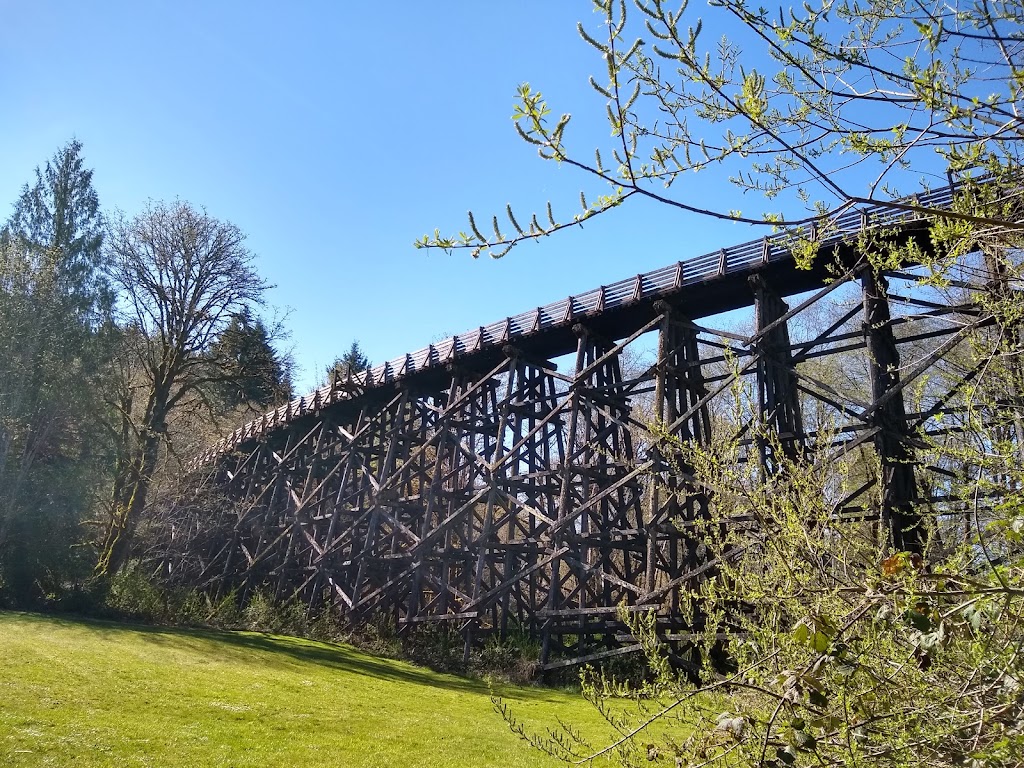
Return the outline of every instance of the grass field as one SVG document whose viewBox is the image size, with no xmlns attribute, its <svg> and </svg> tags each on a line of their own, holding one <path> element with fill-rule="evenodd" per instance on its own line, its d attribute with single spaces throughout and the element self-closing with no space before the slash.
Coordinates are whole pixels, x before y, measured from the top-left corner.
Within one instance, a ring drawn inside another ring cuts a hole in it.
<svg viewBox="0 0 1024 768">
<path fill-rule="evenodd" d="M 405 663 L 373 657 L 346 646 L 251 633 L 157 628 L 0 612 L 0 765 L 9 766 L 377 766 L 540 766 L 557 764 L 518 739 L 492 710 L 486 683 L 431 672 Z M 523 719 L 538 726 L 553 725 L 557 715 L 595 736 L 603 733 L 596 715 L 578 695 L 540 688 L 503 687 L 497 690 Z"/>
</svg>

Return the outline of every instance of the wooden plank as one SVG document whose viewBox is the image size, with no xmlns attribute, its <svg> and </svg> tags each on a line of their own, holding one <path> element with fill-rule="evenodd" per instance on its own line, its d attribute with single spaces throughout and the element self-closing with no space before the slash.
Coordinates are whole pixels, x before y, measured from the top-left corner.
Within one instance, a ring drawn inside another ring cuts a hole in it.
<svg viewBox="0 0 1024 768">
<path fill-rule="evenodd" d="M 610 658 L 637 652 L 642 650 L 642 644 L 636 643 L 627 646 L 589 654 L 584 656 L 576 657 L 543 664 L 540 669 L 547 671 L 588 663 L 594 661 Z"/>
</svg>

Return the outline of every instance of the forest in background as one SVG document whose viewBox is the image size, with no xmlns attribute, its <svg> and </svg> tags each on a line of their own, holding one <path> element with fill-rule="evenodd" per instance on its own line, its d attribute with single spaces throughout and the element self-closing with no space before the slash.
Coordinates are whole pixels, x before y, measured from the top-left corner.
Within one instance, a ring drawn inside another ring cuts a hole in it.
<svg viewBox="0 0 1024 768">
<path fill-rule="evenodd" d="M 284 328 L 266 325 L 260 314 L 267 285 L 259 276 L 242 231 L 185 202 L 153 203 L 134 216 L 102 210 L 79 142 L 73 141 L 58 150 L 25 185 L 0 233 L 0 606 L 42 607 L 117 573 L 127 561 L 131 538 L 148 503 L 172 487 L 183 460 L 240 420 L 288 400 L 292 393 L 290 359 L 280 346 Z"/>
</svg>

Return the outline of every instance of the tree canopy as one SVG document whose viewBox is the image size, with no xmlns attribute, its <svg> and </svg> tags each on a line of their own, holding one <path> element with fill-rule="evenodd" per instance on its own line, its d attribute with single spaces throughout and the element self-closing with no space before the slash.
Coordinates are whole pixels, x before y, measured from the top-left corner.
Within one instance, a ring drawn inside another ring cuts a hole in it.
<svg viewBox="0 0 1024 768">
<path fill-rule="evenodd" d="M 254 317 L 248 306 L 233 314 L 230 322 L 210 348 L 209 363 L 217 372 L 214 389 L 227 408 L 243 405 L 258 409 L 268 409 L 292 399 L 292 387 L 289 361 L 274 349 L 270 332 L 261 318 Z"/>
<path fill-rule="evenodd" d="M 76 302 L 80 311 L 99 311 L 109 308 L 111 297 L 109 283 L 103 269 L 103 220 L 100 213 L 98 196 L 92 185 L 93 170 L 85 169 L 81 143 L 74 139 L 58 151 L 45 167 L 35 169 L 35 183 L 25 185 L 0 236 L 10 246 L 29 246 L 34 253 L 34 260 L 50 259 L 56 289 Z"/>
<path fill-rule="evenodd" d="M 133 218 L 120 217 L 109 228 L 110 276 L 120 295 L 120 319 L 124 329 L 125 369 L 119 409 L 122 416 L 122 443 L 116 468 L 105 535 L 96 571 L 101 577 L 115 574 L 128 558 L 134 530 L 142 516 L 163 445 L 168 442 L 169 418 L 177 412 L 214 412 L 208 389 L 238 378 L 237 360 L 230 361 L 224 335 L 262 299 L 268 286 L 256 273 L 253 254 L 244 246 L 244 235 L 236 226 L 218 220 L 182 201 L 170 204 L 155 203 Z M 211 353 L 225 355 L 219 364 L 211 364 Z"/>
</svg>

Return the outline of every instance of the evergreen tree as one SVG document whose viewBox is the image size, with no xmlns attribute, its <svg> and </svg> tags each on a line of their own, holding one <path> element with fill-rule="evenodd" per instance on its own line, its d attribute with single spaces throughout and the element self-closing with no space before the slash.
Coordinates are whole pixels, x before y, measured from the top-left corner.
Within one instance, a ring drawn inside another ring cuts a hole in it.
<svg viewBox="0 0 1024 768">
<path fill-rule="evenodd" d="M 261 318 L 253 318 L 250 308 L 246 307 L 233 315 L 227 327 L 211 348 L 210 363 L 219 371 L 212 388 L 227 409 L 246 405 L 258 408 L 270 408 L 287 401 L 293 396 L 289 361 L 278 354 L 271 341 L 271 335 Z"/>
<path fill-rule="evenodd" d="M 34 184 L 24 186 L 11 216 L 0 235 L 5 243 L 21 249 L 38 270 L 49 270 L 55 291 L 70 300 L 73 311 L 92 316 L 110 308 L 112 293 L 103 269 L 103 220 L 100 212 L 98 195 L 92 185 L 93 170 L 84 168 L 80 141 L 73 140 L 55 154 L 43 169 L 36 167 Z"/>
<path fill-rule="evenodd" d="M 102 474 L 104 436 L 101 429 L 99 383 L 104 357 L 103 333 L 110 304 L 110 290 L 102 274 L 102 223 L 91 171 L 84 168 L 80 143 L 73 141 L 58 151 L 42 170 L 37 169 L 35 184 L 25 186 L 0 234 L 0 594 L 15 604 L 28 604 L 60 588 L 83 564 L 86 551 L 76 546 L 82 539 L 81 522 L 88 513 L 97 480 Z"/>
<path fill-rule="evenodd" d="M 358 340 L 353 340 L 351 346 L 343 356 L 336 358 L 334 362 L 325 369 L 327 382 L 329 385 L 337 379 L 343 380 L 350 372 L 354 374 L 365 370 L 371 367 L 370 361 L 361 350 Z"/>
</svg>

